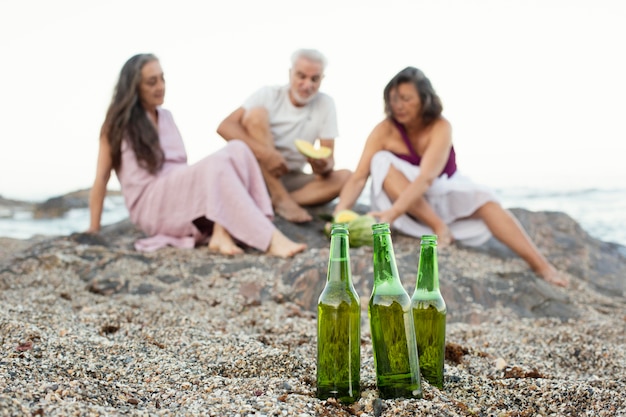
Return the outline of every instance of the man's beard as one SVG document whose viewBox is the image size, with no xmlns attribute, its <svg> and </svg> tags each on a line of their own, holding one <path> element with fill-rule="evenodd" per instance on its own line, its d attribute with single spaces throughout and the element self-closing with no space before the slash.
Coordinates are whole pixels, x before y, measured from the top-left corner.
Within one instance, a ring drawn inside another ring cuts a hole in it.
<svg viewBox="0 0 626 417">
<path fill-rule="evenodd" d="M 309 103 L 317 96 L 317 92 L 313 93 L 312 95 L 307 98 L 304 98 L 299 95 L 297 91 L 292 90 L 291 93 L 295 102 L 300 105 L 305 105 Z"/>
</svg>

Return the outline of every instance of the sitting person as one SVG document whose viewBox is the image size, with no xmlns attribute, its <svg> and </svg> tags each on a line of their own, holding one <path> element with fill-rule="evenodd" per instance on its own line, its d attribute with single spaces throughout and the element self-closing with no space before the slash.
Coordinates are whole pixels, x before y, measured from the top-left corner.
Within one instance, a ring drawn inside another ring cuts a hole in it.
<svg viewBox="0 0 626 417">
<path fill-rule="evenodd" d="M 323 78 L 326 61 L 323 55 L 316 50 L 302 49 L 293 53 L 289 85 L 263 87 L 246 100 L 243 105 L 224 119 L 216 131 L 226 140 L 241 139 L 249 145 L 259 163 L 276 213 L 287 220 L 297 223 L 311 221 L 311 216 L 302 206 L 324 204 L 336 198 L 350 174 L 349 170 L 334 170 L 334 155 L 321 159 L 306 158 L 297 151 L 294 142 L 298 138 L 313 144 L 318 138 L 321 145 L 334 149 L 334 139 L 338 134 L 336 113 L 333 98 L 318 91 Z M 308 175 L 302 171 L 308 161 L 313 173 Z"/>
<path fill-rule="evenodd" d="M 442 105 L 429 80 L 419 69 L 408 67 L 397 74 L 384 89 L 384 96 L 386 119 L 376 125 L 368 137 L 356 169 L 341 191 L 334 213 L 353 207 L 371 174 L 371 214 L 382 222 L 388 222 L 396 230 L 415 237 L 433 233 L 438 235 L 441 247 L 457 240 L 468 245 L 479 245 L 487 241 L 492 235 L 508 246 L 529 264 L 536 273 L 550 283 L 561 286 L 567 286 L 568 282 L 545 258 L 532 242 L 515 217 L 498 203 L 492 191 L 486 187 L 475 184 L 457 170 L 450 123 L 442 115 Z"/>
<path fill-rule="evenodd" d="M 90 196 L 90 227 L 87 232 L 96 233 L 100 230 L 103 203 L 111 171 L 116 171 L 131 221 L 151 237 L 136 242 L 135 247 L 139 250 L 154 250 L 169 244 L 178 247 L 194 247 L 196 243 L 207 240 L 211 250 L 230 255 L 243 253 L 236 240 L 271 255 L 289 257 L 305 249 L 306 245 L 293 242 L 278 230 L 272 222 L 273 212 L 260 170 L 250 149 L 241 141 L 232 141 L 224 148 L 192 165 L 188 165 L 185 148 L 181 136 L 170 112 L 160 107 L 164 101 L 165 81 L 158 58 L 150 54 L 138 54 L 129 59 L 123 67 L 101 130 L 96 175 Z"/>
</svg>

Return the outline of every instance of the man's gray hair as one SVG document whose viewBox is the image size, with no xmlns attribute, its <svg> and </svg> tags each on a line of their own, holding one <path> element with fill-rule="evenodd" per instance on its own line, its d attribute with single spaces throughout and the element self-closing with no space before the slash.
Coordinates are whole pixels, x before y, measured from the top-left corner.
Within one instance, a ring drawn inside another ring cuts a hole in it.
<svg viewBox="0 0 626 417">
<path fill-rule="evenodd" d="M 324 70 L 327 64 L 327 59 L 322 53 L 315 49 L 307 49 L 303 48 L 297 50 L 293 53 L 291 57 L 291 61 L 292 67 L 294 66 L 296 61 L 301 58 L 305 58 L 315 62 L 318 62 L 322 64 L 322 70 Z"/>
</svg>

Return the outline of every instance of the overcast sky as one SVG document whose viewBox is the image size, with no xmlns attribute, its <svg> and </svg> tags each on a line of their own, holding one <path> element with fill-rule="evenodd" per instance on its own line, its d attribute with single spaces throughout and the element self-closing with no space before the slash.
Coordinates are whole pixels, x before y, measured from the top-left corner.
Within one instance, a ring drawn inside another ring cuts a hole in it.
<svg viewBox="0 0 626 417">
<path fill-rule="evenodd" d="M 99 130 L 122 64 L 135 53 L 151 52 L 160 57 L 167 81 L 165 107 L 172 111 L 186 143 L 191 163 L 224 145 L 215 131 L 219 122 L 262 85 L 287 83 L 290 54 L 299 47 L 317 47 L 330 59 L 322 89 L 336 99 L 340 132 L 336 147 L 337 165 L 353 169 L 368 132 L 382 117 L 382 90 L 390 78 L 409 64 L 423 69 L 444 102 L 444 115 L 451 121 L 460 169 L 477 181 L 496 187 L 521 186 L 546 187 L 623 187 L 626 183 L 626 165 L 622 160 L 626 150 L 626 65 L 623 58 L 626 39 L 626 2 L 615 0 L 470 1 L 368 0 L 275 1 L 237 0 L 215 2 L 120 0 L 97 2 L 61 0 L 0 0 L 0 195 L 7 198 L 43 199 L 90 186 L 94 176 Z M 120 187 L 114 178 L 110 188 Z"/>
</svg>

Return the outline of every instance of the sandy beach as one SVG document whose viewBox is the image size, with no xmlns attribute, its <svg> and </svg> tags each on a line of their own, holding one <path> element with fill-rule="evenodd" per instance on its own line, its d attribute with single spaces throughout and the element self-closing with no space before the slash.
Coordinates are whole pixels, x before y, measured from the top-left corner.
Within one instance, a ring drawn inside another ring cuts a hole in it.
<svg viewBox="0 0 626 417">
<path fill-rule="evenodd" d="M 423 400 L 380 400 L 377 395 L 367 314 L 363 309 L 361 355 L 362 398 L 350 407 L 315 397 L 316 315 L 310 307 L 323 285 L 328 257 L 327 243 L 315 228 L 287 230 L 292 237 L 310 236 L 308 251 L 291 259 L 270 258 L 248 249 L 243 256 L 231 257 L 210 253 L 207 248 L 184 250 L 169 248 L 153 253 L 137 253 L 131 243 L 141 234 L 126 222 L 106 228 L 100 236 L 76 235 L 20 241 L 2 238 L 0 257 L 0 416 L 101 416 L 106 415 L 159 416 L 502 416 L 625 416 L 626 408 L 625 300 L 620 290 L 601 290 L 590 284 L 594 276 L 572 274 L 573 286 L 567 290 L 554 289 L 534 276 L 521 261 L 489 250 L 481 251 L 453 246 L 440 255 L 442 287 L 466 288 L 450 294 L 444 390 L 440 390 L 423 381 Z M 371 248 L 351 248 L 354 279 L 364 307 L 370 294 Z M 413 252 L 412 239 L 395 236 L 394 243 L 406 287 L 410 290 Z M 591 259 L 602 254 L 588 250 L 568 257 L 551 256 L 565 269 L 568 259 L 595 271 Z M 528 215 L 547 228 L 541 216 Z M 624 262 L 617 251 L 616 268 Z M 467 289 L 485 287 L 486 293 Z M 454 277 L 447 276 L 456 271 L 466 271 Z"/>
</svg>

